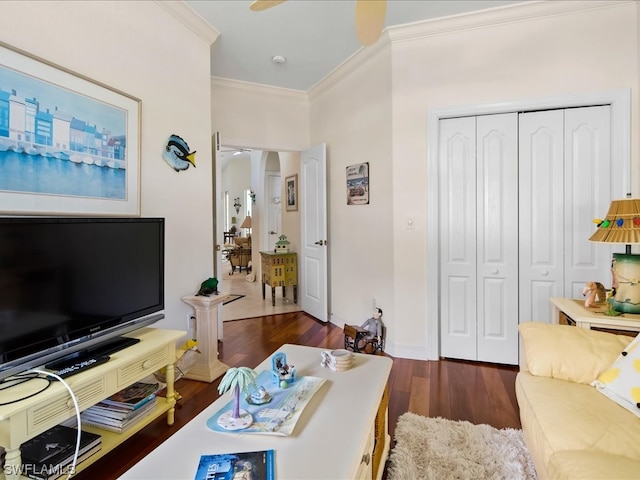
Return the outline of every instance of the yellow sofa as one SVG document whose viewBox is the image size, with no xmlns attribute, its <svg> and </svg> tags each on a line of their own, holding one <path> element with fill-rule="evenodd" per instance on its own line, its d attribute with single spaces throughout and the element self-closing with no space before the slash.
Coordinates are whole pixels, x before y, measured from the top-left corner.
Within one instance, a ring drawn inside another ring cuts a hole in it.
<svg viewBox="0 0 640 480">
<path fill-rule="evenodd" d="M 516 392 L 524 436 L 540 479 L 640 479 L 640 418 L 597 390 L 592 383 L 610 369 L 634 338 L 563 325 L 554 325 L 538 322 L 528 322 L 520 325 L 523 361 L 516 379 Z"/>
</svg>

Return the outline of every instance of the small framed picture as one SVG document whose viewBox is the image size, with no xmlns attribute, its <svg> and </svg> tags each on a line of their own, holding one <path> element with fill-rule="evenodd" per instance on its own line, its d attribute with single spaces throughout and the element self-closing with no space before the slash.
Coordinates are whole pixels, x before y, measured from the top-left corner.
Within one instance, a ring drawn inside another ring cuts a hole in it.
<svg viewBox="0 0 640 480">
<path fill-rule="evenodd" d="M 285 181 L 286 193 L 286 211 L 298 211 L 298 176 L 299 175 L 296 174 L 286 177 Z"/>
<path fill-rule="evenodd" d="M 348 166 L 346 170 L 347 205 L 362 205 L 369 204 L 369 162 Z"/>
</svg>

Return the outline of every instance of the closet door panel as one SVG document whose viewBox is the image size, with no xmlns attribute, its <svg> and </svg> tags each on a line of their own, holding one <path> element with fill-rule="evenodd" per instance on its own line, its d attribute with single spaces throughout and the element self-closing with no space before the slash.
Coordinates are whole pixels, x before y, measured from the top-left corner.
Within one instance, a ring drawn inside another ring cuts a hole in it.
<svg viewBox="0 0 640 480">
<path fill-rule="evenodd" d="M 550 296 L 562 296 L 564 291 L 563 245 L 564 241 L 564 172 L 563 168 L 564 148 L 564 116 L 562 111 L 555 110 L 519 114 L 519 225 L 520 301 L 519 310 L 520 322 L 531 321 L 551 322 L 551 308 L 549 300 Z"/>
<path fill-rule="evenodd" d="M 588 242 L 596 227 L 591 220 L 604 216 L 608 210 L 612 197 L 612 175 L 617 179 L 622 174 L 611 169 L 610 120 L 610 106 L 605 106 L 570 109 L 565 111 L 565 241 L 568 254 L 565 258 L 565 295 L 580 299 L 585 282 L 597 281 L 610 288 L 611 282 L 610 268 L 612 248 L 605 244 Z"/>
<path fill-rule="evenodd" d="M 440 123 L 439 153 L 440 195 L 439 215 L 440 219 L 440 235 L 441 341 L 441 355 L 446 357 L 475 360 L 477 327 L 476 302 L 477 283 L 476 278 L 476 230 L 475 207 L 476 203 L 475 126 L 475 118 L 444 119 Z"/>
<path fill-rule="evenodd" d="M 517 180 L 518 176 L 517 149 L 517 113 L 477 117 L 477 240 L 477 261 L 478 283 L 477 301 L 478 321 L 478 351 L 477 360 L 497 363 L 518 364 L 518 227 L 518 197 Z"/>
</svg>

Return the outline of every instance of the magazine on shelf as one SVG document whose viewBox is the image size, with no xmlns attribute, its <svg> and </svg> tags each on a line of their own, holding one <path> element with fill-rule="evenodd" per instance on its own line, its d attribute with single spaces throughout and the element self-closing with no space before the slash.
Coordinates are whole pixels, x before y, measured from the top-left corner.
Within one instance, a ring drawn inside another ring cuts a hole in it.
<svg viewBox="0 0 640 480">
<path fill-rule="evenodd" d="M 80 415 L 86 417 L 93 417 L 99 419 L 104 419 L 106 423 L 117 425 L 141 415 L 148 410 L 152 410 L 156 408 L 157 403 L 157 399 L 155 398 L 147 402 L 141 407 L 135 410 L 126 410 L 128 409 L 119 410 L 121 407 L 114 407 L 116 410 L 94 406 L 88 408 Z"/>
<path fill-rule="evenodd" d="M 106 416 L 93 414 L 89 409 L 81 413 L 81 420 L 84 425 L 89 425 L 95 427 L 104 429 L 115 432 L 122 433 L 156 410 L 156 402 L 152 401 L 153 402 L 148 402 L 142 407 L 134 411 L 129 417 L 122 419 L 111 418 Z"/>
<path fill-rule="evenodd" d="M 224 413 L 233 408 L 233 399 L 207 420 L 207 428 L 219 432 L 263 434 L 286 436 L 291 435 L 302 412 L 313 396 L 320 388 L 326 380 L 322 378 L 307 376 L 300 377 L 286 388 L 282 389 L 274 382 L 271 370 L 265 370 L 258 375 L 255 382 L 258 388 L 263 387 L 271 398 L 268 402 L 257 405 L 248 402 L 249 396 L 241 395 L 240 404 L 240 409 L 245 410 L 253 416 L 253 422 L 248 428 L 230 431 L 218 425 L 218 418 Z"/>
<path fill-rule="evenodd" d="M 152 383 L 136 382 L 130 386 L 99 402 L 104 405 L 118 406 L 133 410 L 139 408 L 147 402 L 154 398 L 161 387 L 159 383 Z"/>
<path fill-rule="evenodd" d="M 264 451 L 244 452 L 223 454 L 201 455 L 194 480 L 229 480 L 234 479 L 267 480 L 275 480 L 275 473 L 274 450 L 262 450 Z"/>
</svg>

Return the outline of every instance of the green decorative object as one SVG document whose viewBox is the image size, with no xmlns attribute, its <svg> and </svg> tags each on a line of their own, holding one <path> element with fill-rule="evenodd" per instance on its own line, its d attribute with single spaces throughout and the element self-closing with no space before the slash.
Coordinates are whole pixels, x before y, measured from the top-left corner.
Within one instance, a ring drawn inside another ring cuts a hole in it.
<svg viewBox="0 0 640 480">
<path fill-rule="evenodd" d="M 219 293 L 217 289 L 218 283 L 218 279 L 215 277 L 211 277 L 201 283 L 200 288 L 197 295 L 204 296 L 210 296 L 212 293 L 216 295 Z"/>
<path fill-rule="evenodd" d="M 620 254 L 614 253 L 613 258 L 612 270 L 613 278 L 613 285 L 616 292 L 612 299 L 612 308 L 618 312 L 636 314 L 640 313 L 640 255 L 626 254 Z"/>
</svg>

